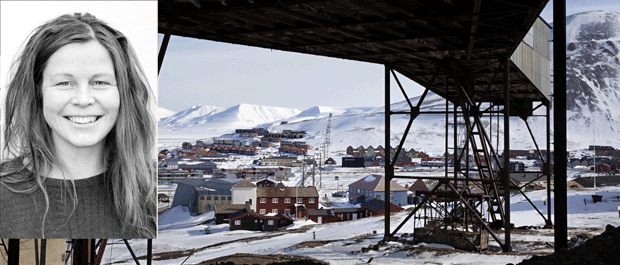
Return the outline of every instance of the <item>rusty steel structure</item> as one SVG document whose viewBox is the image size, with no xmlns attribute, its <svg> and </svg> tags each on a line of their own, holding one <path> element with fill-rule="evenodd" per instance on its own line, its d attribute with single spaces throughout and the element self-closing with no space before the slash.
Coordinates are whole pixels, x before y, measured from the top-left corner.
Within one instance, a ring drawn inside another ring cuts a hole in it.
<svg viewBox="0 0 620 265">
<path fill-rule="evenodd" d="M 527 121 L 541 107 L 546 107 L 547 130 L 547 150 L 550 151 L 549 128 L 549 109 L 551 104 L 549 74 L 536 67 L 546 63 L 532 59 L 541 57 L 533 47 L 548 45 L 548 40 L 532 43 L 529 33 L 549 0 L 506 1 L 502 0 L 470 0 L 464 1 L 442 0 L 358 0 L 164 0 L 159 2 L 159 30 L 164 36 L 159 53 L 160 71 L 171 35 L 373 63 L 383 65 L 385 70 L 385 153 L 390 155 L 391 117 L 395 115 L 410 115 L 409 123 L 394 154 L 397 158 L 414 119 L 422 114 L 446 114 L 446 143 L 448 143 L 448 119 L 451 113 L 453 124 L 464 123 L 466 134 L 465 145 L 460 148 L 452 144 L 452 155 L 455 162 L 454 170 L 436 178 L 442 184 L 430 191 L 420 205 L 425 205 L 431 200 L 450 202 L 453 206 L 468 212 L 473 218 L 465 218 L 465 231 L 470 222 L 475 222 L 493 237 L 505 251 L 510 251 L 510 191 L 518 186 L 510 180 L 508 169 L 509 155 L 499 156 L 498 143 L 494 146 L 482 120 L 491 115 L 504 117 L 503 154 L 510 154 L 509 117 L 517 115 L 525 121 L 529 131 L 533 135 Z M 426 88 L 419 102 L 414 106 L 396 76 L 396 71 Z M 410 107 L 406 110 L 390 110 L 390 83 L 393 76 Z M 446 99 L 446 111 L 425 111 L 420 106 L 429 91 Z M 391 179 L 412 177 L 395 175 L 394 169 L 395 161 L 388 156 L 385 162 L 385 198 L 389 198 Z M 411 214 L 393 230 L 389 218 L 385 218 L 384 240 L 392 240 L 402 226 L 411 218 Z M 534 140 L 538 154 L 544 162 L 541 173 L 549 179 L 551 173 L 549 151 L 545 158 Z M 566 134 L 566 129 L 557 131 L 557 124 L 565 122 L 555 120 L 556 152 L 558 134 Z M 487 221 L 478 208 L 485 204 L 490 216 Z M 556 162 L 555 173 L 566 169 L 564 164 Z M 551 217 L 543 215 L 535 206 L 546 224 L 551 225 Z M 452 222 L 456 219 L 447 211 L 441 214 Z M 499 237 L 498 228 L 504 228 L 504 238 Z M 567 192 L 556 185 L 556 194 Z M 389 215 L 389 200 L 386 200 L 386 215 Z M 481 192 L 471 193 L 473 187 L 478 188 Z M 460 165 L 461 158 L 465 158 L 465 166 Z M 563 156 L 557 155 L 555 161 L 561 160 Z"/>
</svg>

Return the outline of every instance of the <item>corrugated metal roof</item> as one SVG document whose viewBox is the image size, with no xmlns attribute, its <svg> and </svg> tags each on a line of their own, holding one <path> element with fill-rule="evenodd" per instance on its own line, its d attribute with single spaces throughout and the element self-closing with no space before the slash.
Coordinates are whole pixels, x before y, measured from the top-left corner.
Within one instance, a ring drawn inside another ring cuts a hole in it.
<svg viewBox="0 0 620 265">
<path fill-rule="evenodd" d="M 292 198 L 297 197 L 318 197 L 319 195 L 317 189 L 314 187 L 289 187 L 277 186 L 275 187 L 257 187 L 257 197 L 272 198 L 279 198 L 288 197 Z"/>
<path fill-rule="evenodd" d="M 351 187 L 360 189 L 370 191 L 380 192 L 385 191 L 385 187 L 384 182 L 385 184 L 384 176 L 379 175 L 371 174 L 349 185 Z M 407 191 L 407 189 L 395 182 L 391 180 L 390 191 Z"/>
</svg>

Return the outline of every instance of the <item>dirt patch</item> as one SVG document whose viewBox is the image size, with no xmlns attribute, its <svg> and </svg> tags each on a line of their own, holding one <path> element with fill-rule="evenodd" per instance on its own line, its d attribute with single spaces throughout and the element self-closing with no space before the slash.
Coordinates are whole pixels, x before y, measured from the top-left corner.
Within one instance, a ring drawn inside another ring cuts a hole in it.
<svg viewBox="0 0 620 265">
<path fill-rule="evenodd" d="M 339 240 L 330 240 L 326 241 L 307 241 L 303 242 L 293 245 L 293 248 L 298 248 L 296 249 L 303 248 L 311 248 L 323 246 L 330 243 L 338 241 L 341 241 Z"/>
<path fill-rule="evenodd" d="M 562 264 L 620 264 L 620 252 L 618 251 L 620 244 L 620 226 L 616 228 L 608 224 L 604 232 L 586 241 L 571 249 L 562 249 L 550 255 L 544 256 L 535 256 L 530 259 L 524 261 L 518 264 L 531 265 Z"/>
<path fill-rule="evenodd" d="M 205 261 L 198 264 L 201 265 L 269 265 L 297 265 L 295 264 L 304 265 L 328 265 L 328 263 L 320 261 L 307 257 L 299 256 L 279 255 L 268 255 L 246 254 L 236 254 L 227 256 Z"/>
</svg>

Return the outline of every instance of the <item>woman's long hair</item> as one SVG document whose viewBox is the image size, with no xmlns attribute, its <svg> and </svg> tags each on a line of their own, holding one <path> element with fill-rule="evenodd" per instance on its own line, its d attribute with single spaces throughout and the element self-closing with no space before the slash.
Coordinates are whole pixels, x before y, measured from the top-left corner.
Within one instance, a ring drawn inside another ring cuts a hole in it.
<svg viewBox="0 0 620 265">
<path fill-rule="evenodd" d="M 19 56 L 13 64 L 10 82 L 7 89 L 4 136 L 5 142 L 3 149 L 4 154 L 25 161 L 25 163 L 5 163 L 1 171 L 0 184 L 15 192 L 33 192 L 41 188 L 46 199 L 47 206 L 45 216 L 49 207 L 48 197 L 41 174 L 54 165 L 62 167 L 53 148 L 52 133 L 43 116 L 43 104 L 41 87 L 43 72 L 49 58 L 59 49 L 68 44 L 95 41 L 105 47 L 113 61 L 120 98 L 120 104 L 118 116 L 115 126 L 105 139 L 104 160 L 107 167 L 107 179 L 116 211 L 123 225 L 122 230 L 124 235 L 139 238 L 153 238 L 156 234 L 156 201 L 155 125 L 150 109 L 154 104 L 154 97 L 134 52 L 128 41 L 124 35 L 88 13 L 83 14 L 77 13 L 72 15 L 64 15 L 50 21 L 35 29 Z M 10 184 L 24 182 L 28 179 L 19 179 L 17 172 L 26 168 L 33 170 L 37 185 L 27 190 L 15 190 Z M 13 168 L 7 168 L 9 164 L 20 165 Z"/>
</svg>

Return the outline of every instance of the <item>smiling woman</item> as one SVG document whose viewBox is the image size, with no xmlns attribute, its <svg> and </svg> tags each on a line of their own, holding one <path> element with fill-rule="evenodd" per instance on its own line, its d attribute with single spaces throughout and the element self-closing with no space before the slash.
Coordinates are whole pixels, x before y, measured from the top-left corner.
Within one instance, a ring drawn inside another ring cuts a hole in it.
<svg viewBox="0 0 620 265">
<path fill-rule="evenodd" d="M 76 13 L 58 17 L 38 27 L 29 37 L 22 51 L 13 63 L 6 94 L 3 157 L 0 172 L 0 238 L 154 238 L 156 234 L 156 177 L 154 145 L 155 141 L 155 125 L 149 107 L 155 100 L 132 48 L 124 35 L 88 13 Z"/>
</svg>

